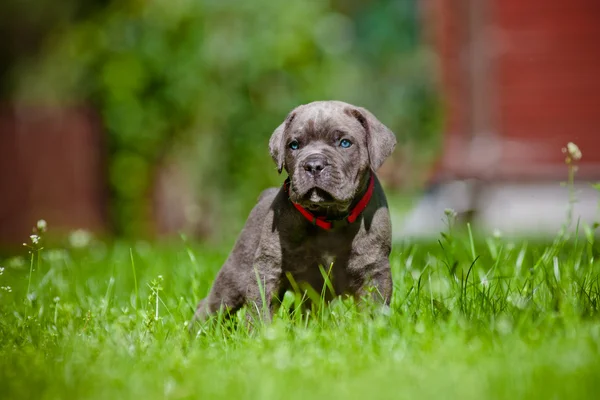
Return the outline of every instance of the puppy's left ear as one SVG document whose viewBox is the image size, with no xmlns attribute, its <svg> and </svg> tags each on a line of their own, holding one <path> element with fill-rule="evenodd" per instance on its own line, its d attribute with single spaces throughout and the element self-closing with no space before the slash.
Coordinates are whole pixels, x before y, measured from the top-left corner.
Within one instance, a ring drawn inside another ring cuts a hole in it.
<svg viewBox="0 0 600 400">
<path fill-rule="evenodd" d="M 285 133 L 288 128 L 293 120 L 295 116 L 295 111 L 292 111 L 286 118 L 284 122 L 276 128 L 271 137 L 269 141 L 269 147 L 270 153 L 273 159 L 277 166 L 278 172 L 280 175 L 284 167 L 285 149 Z"/>
<path fill-rule="evenodd" d="M 369 158 L 371 167 L 375 172 L 391 154 L 395 147 L 397 142 L 394 133 L 382 123 L 370 112 L 364 108 L 360 107 L 355 107 L 347 110 L 348 113 L 358 120 L 363 127 L 366 133 Z"/>
</svg>

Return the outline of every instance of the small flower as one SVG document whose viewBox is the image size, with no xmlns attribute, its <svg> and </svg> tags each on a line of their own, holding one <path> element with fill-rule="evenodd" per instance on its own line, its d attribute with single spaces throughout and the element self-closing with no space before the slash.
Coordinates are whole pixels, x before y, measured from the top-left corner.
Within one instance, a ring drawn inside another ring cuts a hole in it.
<svg viewBox="0 0 600 400">
<path fill-rule="evenodd" d="M 33 234 L 29 236 L 30 237 L 32 244 L 36 245 L 39 244 L 40 240 L 40 236 Z"/>
<path fill-rule="evenodd" d="M 0 275 L 3 275 L 5 268 L 4 267 L 0 267 Z"/>
<path fill-rule="evenodd" d="M 580 160 L 582 157 L 582 153 L 577 145 L 571 142 L 570 141 L 567 145 L 567 148 L 569 153 L 574 160 Z"/>
<path fill-rule="evenodd" d="M 0 290 L 1 290 L 5 291 L 9 293 L 12 292 L 12 288 L 9 286 L 2 286 L 1 288 L 0 286 Z"/>
<path fill-rule="evenodd" d="M 24 266 L 25 265 L 25 261 L 23 258 L 23 257 L 18 256 L 12 258 L 7 261 L 7 265 L 12 268 L 20 268 Z"/>
<path fill-rule="evenodd" d="M 56 296 L 58 297 L 56 297 L 52 300 L 56 303 L 58 303 L 60 301 L 60 297 Z"/>
<path fill-rule="evenodd" d="M 72 247 L 77 248 L 83 248 L 88 246 L 92 239 L 91 233 L 87 231 L 82 229 L 78 229 L 70 233 L 69 238 L 69 242 Z"/>
<path fill-rule="evenodd" d="M 566 147 L 566 148 L 561 149 L 563 153 L 567 154 L 569 159 L 576 161 L 580 160 L 582 157 L 582 153 L 578 146 L 572 142 L 569 142 Z"/>
<path fill-rule="evenodd" d="M 37 221 L 37 230 L 42 233 L 43 233 L 46 231 L 47 227 L 47 222 L 43 219 L 41 219 Z"/>
<path fill-rule="evenodd" d="M 481 280 L 480 282 L 482 286 L 487 287 L 489 285 L 489 281 L 486 279 L 488 278 L 484 276 Z"/>
<path fill-rule="evenodd" d="M 45 255 L 47 259 L 51 262 L 56 262 L 64 260 L 67 258 L 66 251 L 63 249 L 51 249 L 47 251 Z"/>
<path fill-rule="evenodd" d="M 457 212 L 453 209 L 449 208 L 447 208 L 444 210 L 444 214 L 448 217 L 449 217 L 453 218 L 457 216 Z"/>
<path fill-rule="evenodd" d="M 527 298 L 523 296 L 517 295 L 510 295 L 507 297 L 507 301 L 511 303 L 514 306 L 520 309 L 524 309 L 528 307 L 529 302 Z"/>
</svg>

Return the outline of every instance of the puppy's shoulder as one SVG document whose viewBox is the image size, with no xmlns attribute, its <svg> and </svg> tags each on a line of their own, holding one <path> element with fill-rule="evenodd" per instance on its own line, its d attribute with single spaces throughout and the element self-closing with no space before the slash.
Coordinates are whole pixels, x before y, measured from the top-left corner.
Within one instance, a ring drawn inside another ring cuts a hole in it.
<svg viewBox="0 0 600 400">
<path fill-rule="evenodd" d="M 258 198 L 257 202 L 258 204 L 263 203 L 272 203 L 272 202 L 275 198 L 280 190 L 280 188 L 276 187 L 272 187 L 262 191 Z"/>
<path fill-rule="evenodd" d="M 288 226 L 290 221 L 295 221 L 290 212 L 293 209 L 290 205 L 290 201 L 286 192 L 282 187 L 265 189 L 260 195 L 256 207 L 256 217 L 259 218 L 262 225 L 264 234 L 269 235 L 276 230 L 281 229 L 282 226 Z"/>
<path fill-rule="evenodd" d="M 282 188 L 273 187 L 264 190 L 259 196 L 256 205 L 253 210 L 255 217 L 259 219 L 263 222 L 270 212 L 274 210 L 278 205 L 282 196 Z"/>
</svg>

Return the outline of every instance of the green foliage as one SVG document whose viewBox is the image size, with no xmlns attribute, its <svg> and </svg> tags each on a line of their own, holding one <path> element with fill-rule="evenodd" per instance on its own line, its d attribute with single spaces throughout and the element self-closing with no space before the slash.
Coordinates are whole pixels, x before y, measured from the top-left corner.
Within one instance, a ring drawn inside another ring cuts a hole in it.
<svg viewBox="0 0 600 400">
<path fill-rule="evenodd" d="M 229 320 L 220 316 L 191 339 L 186 326 L 197 302 L 207 291 L 228 249 L 192 248 L 184 244 L 173 248 L 156 248 L 142 241 L 131 247 L 119 242 L 113 246 L 93 241 L 83 248 L 42 249 L 43 238 L 32 238 L 30 261 L 19 258 L 1 261 L 0 280 L 0 386 L 6 398 L 281 398 L 299 399 L 308 398 L 592 398 L 599 388 L 600 354 L 600 248 L 593 234 L 584 239 L 558 239 L 552 244 L 519 242 L 498 237 L 457 236 L 451 227 L 437 243 L 409 243 L 395 246 L 391 259 L 395 290 L 389 313 L 379 313 L 376 308 L 359 311 L 351 300 L 337 301 L 324 308 L 320 302 L 308 317 L 297 311 L 303 298 L 288 292 L 282 301 L 291 312 L 280 308 L 271 325 L 260 325 L 250 332 L 244 323 L 243 311 Z"/>
<path fill-rule="evenodd" d="M 294 0 L 288 1 L 258 0 L 253 2 L 168 0 L 145 2 L 127 0 L 116 2 L 57 32 L 49 39 L 42 59 L 19 65 L 20 84 L 16 95 L 24 99 L 52 99 L 59 102 L 92 101 L 101 115 L 109 140 L 109 178 L 115 223 L 120 233 L 136 235 L 148 230 L 149 195 L 157 170 L 169 155 L 186 160 L 197 186 L 204 189 L 201 196 L 217 192 L 213 207 L 220 208 L 224 197 L 244 205 L 244 213 L 264 187 L 280 183 L 267 151 L 268 136 L 291 109 L 299 104 L 320 99 L 340 99 L 369 107 L 402 137 L 428 141 L 436 131 L 438 117 L 425 53 L 419 45 L 415 1 L 390 1 L 337 5 L 317 0 Z"/>
</svg>

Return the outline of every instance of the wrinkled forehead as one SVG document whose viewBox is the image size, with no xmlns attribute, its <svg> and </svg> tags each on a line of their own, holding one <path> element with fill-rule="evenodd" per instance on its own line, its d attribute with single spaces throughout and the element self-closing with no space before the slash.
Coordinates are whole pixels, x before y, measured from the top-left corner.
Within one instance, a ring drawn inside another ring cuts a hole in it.
<svg viewBox="0 0 600 400">
<path fill-rule="evenodd" d="M 329 134 L 341 132 L 348 134 L 355 134 L 357 130 L 361 129 L 361 124 L 342 107 L 335 107 L 313 106 L 308 105 L 298 110 L 290 127 L 290 134 L 297 134 L 303 133 L 308 135 L 321 137 Z"/>
</svg>

